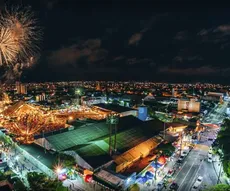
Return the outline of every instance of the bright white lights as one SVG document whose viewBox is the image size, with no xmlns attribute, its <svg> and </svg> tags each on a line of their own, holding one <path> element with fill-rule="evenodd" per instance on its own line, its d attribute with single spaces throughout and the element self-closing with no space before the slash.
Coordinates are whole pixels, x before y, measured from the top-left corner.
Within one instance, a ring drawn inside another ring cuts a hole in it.
<svg viewBox="0 0 230 191">
<path fill-rule="evenodd" d="M 57 175 L 58 173 L 59 175 L 62 170 L 61 167 L 57 167 L 55 171 L 56 171 Z"/>
</svg>

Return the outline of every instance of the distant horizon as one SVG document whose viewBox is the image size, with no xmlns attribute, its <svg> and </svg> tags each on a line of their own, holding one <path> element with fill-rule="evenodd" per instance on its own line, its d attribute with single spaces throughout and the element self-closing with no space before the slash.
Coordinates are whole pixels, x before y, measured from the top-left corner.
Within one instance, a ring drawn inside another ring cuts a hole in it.
<svg viewBox="0 0 230 191">
<path fill-rule="evenodd" d="M 208 82 L 199 82 L 201 81 L 193 82 L 173 82 L 159 81 L 143 80 L 66 80 L 46 81 L 27 81 L 17 80 L 17 81 L 10 83 L 0 83 L 3 84 L 15 84 L 16 82 L 25 83 L 52 83 L 69 82 L 67 83 L 74 82 L 126 82 L 130 83 L 139 82 L 148 83 L 165 84 L 207 84 L 224 85 L 229 85 L 227 84 L 222 83 Z M 230 83 L 229 84 L 230 86 Z"/>
</svg>

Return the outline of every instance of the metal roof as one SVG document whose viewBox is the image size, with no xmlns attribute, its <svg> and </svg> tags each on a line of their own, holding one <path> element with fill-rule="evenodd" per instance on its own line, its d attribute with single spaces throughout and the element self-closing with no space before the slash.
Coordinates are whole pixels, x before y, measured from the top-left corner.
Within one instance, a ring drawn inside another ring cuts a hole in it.
<svg viewBox="0 0 230 191">
<path fill-rule="evenodd" d="M 89 124 L 83 125 L 74 130 L 70 130 L 70 131 L 59 134 L 46 137 L 47 141 L 58 151 L 62 151 L 68 149 L 77 145 L 81 145 L 88 144 L 89 142 L 104 136 L 108 134 L 108 128 L 106 124 L 104 123 L 96 123 L 94 124 Z"/>
</svg>

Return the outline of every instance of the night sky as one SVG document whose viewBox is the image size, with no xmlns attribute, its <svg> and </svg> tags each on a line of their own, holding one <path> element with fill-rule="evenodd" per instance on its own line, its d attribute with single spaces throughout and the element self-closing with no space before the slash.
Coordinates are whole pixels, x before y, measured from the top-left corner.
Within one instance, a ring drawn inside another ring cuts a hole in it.
<svg viewBox="0 0 230 191">
<path fill-rule="evenodd" d="M 43 39 L 41 43 L 41 55 L 36 65 L 31 69 L 23 73 L 22 78 L 25 81 L 90 80 L 144 80 L 178 82 L 228 82 L 230 75 L 230 10 L 227 4 L 219 6 L 215 4 L 205 3 L 190 3 L 198 1 L 186 1 L 186 4 L 179 0 L 171 1 L 136 1 L 132 0 L 128 1 L 109 0 L 105 1 L 91 0 L 87 0 L 83 1 L 79 0 L 18 0 L 18 4 L 30 5 L 36 13 L 44 32 Z M 11 1 L 7 0 L 7 4 L 15 4 L 16 1 Z"/>
</svg>

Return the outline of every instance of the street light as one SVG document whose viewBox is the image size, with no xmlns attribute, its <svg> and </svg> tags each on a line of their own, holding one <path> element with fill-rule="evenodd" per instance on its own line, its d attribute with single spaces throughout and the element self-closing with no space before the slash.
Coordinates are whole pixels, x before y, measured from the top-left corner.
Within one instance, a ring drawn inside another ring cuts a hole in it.
<svg viewBox="0 0 230 191">
<path fill-rule="evenodd" d="M 82 93 L 81 89 L 77 88 L 79 89 L 75 89 L 75 93 L 78 104 L 77 102 L 78 106 L 79 104 L 79 99 L 82 94 Z"/>
<path fill-rule="evenodd" d="M 55 170 L 55 172 L 59 175 L 61 171 L 62 170 L 60 166 L 57 166 Z"/>
<path fill-rule="evenodd" d="M 80 89 L 77 89 L 76 92 L 76 94 L 80 95 L 81 92 Z"/>
</svg>

